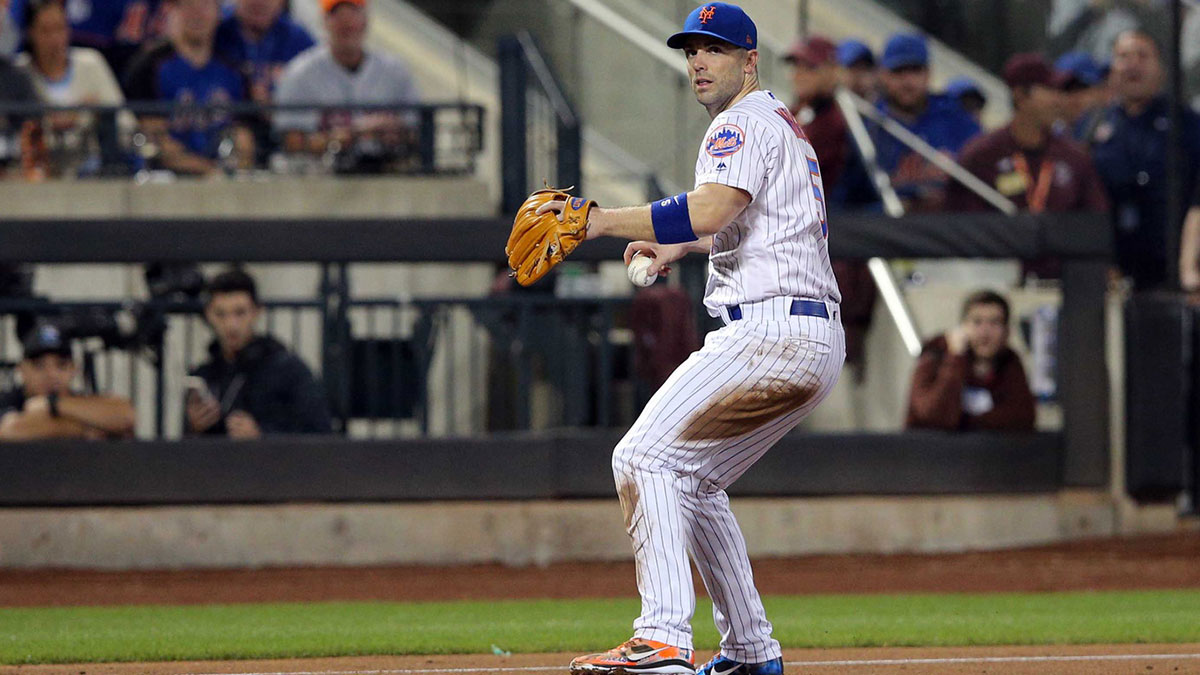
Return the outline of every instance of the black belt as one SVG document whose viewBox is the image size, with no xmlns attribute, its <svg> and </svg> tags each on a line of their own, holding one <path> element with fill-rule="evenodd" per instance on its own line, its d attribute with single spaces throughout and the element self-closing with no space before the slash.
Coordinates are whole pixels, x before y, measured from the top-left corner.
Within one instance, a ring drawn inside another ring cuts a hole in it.
<svg viewBox="0 0 1200 675">
<path fill-rule="evenodd" d="M 797 316 L 807 316 L 828 319 L 829 315 L 827 307 L 825 303 L 820 301 L 797 299 L 792 302 L 789 312 L 790 315 Z M 740 305 L 730 305 L 726 307 L 730 320 L 739 320 L 743 317 Z"/>
</svg>

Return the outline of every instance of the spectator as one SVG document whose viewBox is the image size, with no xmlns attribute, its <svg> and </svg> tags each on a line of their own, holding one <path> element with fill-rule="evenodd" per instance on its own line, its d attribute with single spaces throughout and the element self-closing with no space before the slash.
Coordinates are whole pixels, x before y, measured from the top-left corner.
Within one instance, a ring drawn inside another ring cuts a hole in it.
<svg viewBox="0 0 1200 675">
<path fill-rule="evenodd" d="M 1037 54 L 1018 54 L 1009 59 L 1004 69 L 1004 80 L 1010 88 L 1014 109 L 1012 121 L 1004 127 L 971 140 L 960 153 L 959 161 L 964 167 L 1016 203 L 1019 208 L 1035 213 L 1078 211 L 1106 212 L 1108 208 L 1103 186 L 1089 158 L 1081 148 L 1052 133 L 1058 110 L 1058 96 L 1054 72 L 1046 60 Z M 992 208 L 986 201 L 956 183 L 950 189 L 949 208 L 962 211 L 986 211 Z"/>
<path fill-rule="evenodd" d="M 364 44 L 368 19 L 367 0 L 321 0 L 329 41 L 328 45 L 310 49 L 288 65 L 279 84 L 275 99 L 279 104 L 320 106 L 391 105 L 417 103 L 418 97 L 409 69 L 401 60 L 386 54 L 366 50 Z M 350 150 L 347 156 L 360 165 L 387 158 L 406 148 L 411 139 L 405 116 L 388 113 L 325 112 L 278 113 L 275 118 L 275 128 L 283 137 L 285 149 L 291 153 L 307 151 L 316 154 L 324 154 L 332 143 Z"/>
<path fill-rule="evenodd" d="M 982 89 L 976 81 L 966 76 L 961 76 L 951 81 L 946 88 L 946 95 L 957 101 L 976 123 L 982 126 L 982 114 L 987 104 L 987 98 Z"/>
<path fill-rule="evenodd" d="M 81 438 L 94 439 L 131 437 L 136 423 L 134 409 L 127 399 L 106 395 L 89 395 L 73 392 L 70 385 L 76 373 L 71 344 L 53 323 L 38 323 L 25 336 L 23 358 L 18 367 L 22 386 L 0 394 L 0 440 L 15 441 L 62 438 Z"/>
<path fill-rule="evenodd" d="M 254 102 L 266 104 L 271 102 L 271 95 L 286 64 L 302 52 L 314 46 L 315 42 L 306 30 L 292 19 L 285 10 L 286 0 L 236 0 L 232 9 L 220 23 L 216 33 L 215 54 L 224 61 L 237 65 L 249 86 L 250 97 Z"/>
<path fill-rule="evenodd" d="M 1181 241 L 1180 262 L 1180 283 L 1182 290 L 1191 293 L 1200 292 L 1200 182 L 1198 182 L 1191 201 L 1191 206 L 1185 219 L 1184 230 Z"/>
<path fill-rule="evenodd" d="M 991 291 L 979 291 L 969 296 L 962 307 L 962 324 L 925 344 L 913 375 L 906 427 L 960 430 L 1033 431 L 1035 419 L 1035 404 L 1020 358 L 1007 344 L 1009 333 L 1009 305 L 1003 297 Z"/>
<path fill-rule="evenodd" d="M 846 40 L 839 44 L 837 50 L 837 60 L 844 70 L 845 76 L 845 83 L 848 89 L 859 96 L 869 101 L 874 101 L 878 95 L 878 79 L 875 56 L 867 45 L 857 40 Z"/>
<path fill-rule="evenodd" d="M 1167 281 L 1168 264 L 1166 250 L 1166 227 L 1179 228 L 1181 223 L 1168 223 L 1168 183 L 1167 170 L 1170 128 L 1170 107 L 1163 91 L 1164 73 L 1159 45 L 1149 35 L 1140 31 L 1125 31 L 1116 40 L 1110 80 L 1116 100 L 1104 110 L 1100 120 L 1088 138 L 1094 163 L 1105 185 L 1113 206 L 1116 257 L 1119 268 L 1140 289 L 1155 289 Z M 1200 118 L 1192 110 L 1184 110 L 1181 134 L 1185 166 L 1182 184 L 1190 192 L 1200 170 Z"/>
<path fill-rule="evenodd" d="M 69 47 L 69 31 L 64 0 L 31 0 L 27 8 L 25 34 L 29 51 L 18 56 L 17 64 L 29 74 L 42 102 L 52 106 L 104 105 L 119 106 L 124 103 L 124 97 L 107 63 L 99 52 L 86 47 Z M 92 158 L 99 160 L 101 145 L 109 159 L 115 161 L 117 152 L 116 114 L 100 114 L 98 125 L 96 117 L 88 113 L 54 112 L 46 116 L 46 123 L 54 133 L 50 139 L 51 151 L 56 156 L 52 164 L 57 173 L 62 173 Z M 133 119 L 125 112 L 121 117 L 127 131 L 133 128 Z"/>
<path fill-rule="evenodd" d="M 164 0 L 70 0 L 67 6 L 72 32 L 72 43 L 101 51 L 114 73 L 124 73 L 132 59 L 145 42 L 162 33 L 165 20 L 161 13 Z"/>
<path fill-rule="evenodd" d="M 902 34 L 890 38 L 883 53 L 881 77 L 885 96 L 878 104 L 878 108 L 938 150 L 950 154 L 956 154 L 968 140 L 980 132 L 980 127 L 957 102 L 947 96 L 930 93 L 929 56 L 925 39 L 919 36 Z M 892 185 L 908 210 L 923 211 L 937 210 L 943 206 L 947 179 L 943 172 L 882 129 L 874 126 L 873 135 L 877 147 L 879 166 L 891 176 Z"/>
<path fill-rule="evenodd" d="M 1053 133 L 1059 109 L 1055 75 L 1049 63 L 1041 56 L 1034 54 L 1018 54 L 1009 59 L 1004 68 L 1004 80 L 1010 88 L 1014 109 L 1013 119 L 1007 126 L 974 139 L 967 144 L 958 159 L 962 166 L 1011 200 L 1020 208 L 1034 213 L 1084 211 L 1106 214 L 1108 207 L 1103 185 L 1088 155 L 1073 143 Z M 953 183 L 948 190 L 948 209 L 958 211 L 989 211 L 993 208 L 981 198 L 958 183 Z M 1041 278 L 1060 278 L 1061 265 L 1055 258 L 1026 263 L 1025 274 Z"/>
<path fill-rule="evenodd" d="M 126 90 L 131 101 L 155 101 L 204 106 L 213 106 L 245 100 L 245 82 L 236 69 L 216 58 L 213 52 L 214 36 L 219 17 L 219 0 L 167 0 L 169 35 L 167 40 L 146 47 L 134 59 L 126 76 Z M 173 112 L 169 120 L 156 114 L 143 117 L 143 128 L 161 148 L 161 163 L 164 168 L 183 174 L 206 175 L 217 171 L 222 142 L 231 136 L 233 140 L 233 151 L 225 157 L 243 167 L 253 163 L 253 140 L 245 127 L 235 123 L 227 111 L 211 107 L 203 107 Z"/>
<path fill-rule="evenodd" d="M 1101 66 L 1084 52 L 1069 52 L 1056 60 L 1054 65 L 1057 75 L 1059 86 L 1062 92 L 1062 119 L 1066 132 L 1075 140 L 1082 140 L 1090 136 L 1101 118 L 1101 114 L 1107 102 L 1108 93 Z"/>
<path fill-rule="evenodd" d="M 209 347 L 210 359 L 192 371 L 191 375 L 202 379 L 207 387 L 189 390 L 186 402 L 186 430 L 188 434 L 225 435 L 237 439 L 256 439 L 265 434 L 328 433 L 332 430 L 330 417 L 322 389 L 304 363 L 271 336 L 255 335 L 255 325 L 262 312 L 254 280 L 242 270 L 231 270 L 218 275 L 208 283 L 204 314 L 216 337 Z"/>
<path fill-rule="evenodd" d="M 839 81 L 839 71 L 836 60 L 836 46 L 823 36 L 812 36 L 795 44 L 783 60 L 792 66 L 792 77 L 794 102 L 791 108 L 793 115 L 801 124 L 816 152 L 826 186 L 835 183 L 845 165 L 850 148 L 846 122 L 834 100 L 834 93 Z"/>
</svg>

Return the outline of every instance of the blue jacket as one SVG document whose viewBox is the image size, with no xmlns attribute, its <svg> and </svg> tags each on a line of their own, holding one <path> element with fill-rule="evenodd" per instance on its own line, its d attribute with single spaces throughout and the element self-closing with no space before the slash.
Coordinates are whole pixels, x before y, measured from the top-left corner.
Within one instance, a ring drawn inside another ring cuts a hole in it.
<svg viewBox="0 0 1200 675">
<path fill-rule="evenodd" d="M 1155 99 L 1143 113 L 1131 117 L 1118 103 L 1107 107 L 1087 140 L 1095 166 L 1104 183 L 1112 203 L 1117 261 L 1123 273 L 1133 278 L 1138 288 L 1153 288 L 1164 283 L 1167 277 L 1167 262 L 1166 241 L 1168 210 L 1168 188 L 1167 177 L 1169 130 L 1169 103 L 1164 95 Z M 1181 197 L 1186 199 L 1200 174 L 1200 117 L 1193 111 L 1185 109 L 1183 135 L 1185 163 Z M 1172 227 L 1179 228 L 1182 223 L 1173 223 Z"/>
<path fill-rule="evenodd" d="M 895 120 L 937 149 L 952 154 L 957 154 L 967 141 L 981 132 L 980 127 L 955 99 L 942 94 L 930 94 L 926 108 L 912 125 Z M 876 125 L 868 124 L 876 146 L 879 164 L 892 178 L 893 186 L 901 197 L 914 198 L 931 182 L 945 183 L 939 172 L 930 171 L 928 163 L 902 143 Z M 887 100 L 880 100 L 876 105 L 880 111 L 891 116 Z"/>
<path fill-rule="evenodd" d="M 288 14 L 282 14 L 259 42 L 251 43 L 245 39 L 237 18 L 230 10 L 219 24 L 215 37 L 214 53 L 224 61 L 237 65 L 243 75 L 251 85 L 265 85 L 271 91 L 283 67 L 296 56 L 316 44 L 310 34 L 299 24 L 292 20 Z"/>
</svg>

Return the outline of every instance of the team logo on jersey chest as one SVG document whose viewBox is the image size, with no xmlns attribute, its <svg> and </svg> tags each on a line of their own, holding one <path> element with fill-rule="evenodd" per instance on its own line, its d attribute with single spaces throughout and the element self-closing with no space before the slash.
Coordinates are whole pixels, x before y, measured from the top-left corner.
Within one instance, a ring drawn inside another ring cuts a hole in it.
<svg viewBox="0 0 1200 675">
<path fill-rule="evenodd" d="M 710 156 L 717 157 L 726 157 L 739 151 L 743 147 L 745 135 L 743 131 L 734 124 L 723 124 L 715 130 L 711 136 L 707 139 L 705 149 Z"/>
</svg>

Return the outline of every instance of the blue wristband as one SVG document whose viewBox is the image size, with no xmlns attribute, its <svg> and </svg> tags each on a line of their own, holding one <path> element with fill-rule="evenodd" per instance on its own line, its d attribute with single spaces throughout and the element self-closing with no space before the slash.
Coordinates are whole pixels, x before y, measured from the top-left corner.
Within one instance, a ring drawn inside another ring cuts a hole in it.
<svg viewBox="0 0 1200 675">
<path fill-rule="evenodd" d="M 687 192 L 658 201 L 651 204 L 651 218 L 657 242 L 661 244 L 675 244 L 695 241 L 699 238 L 694 233 L 687 205 Z"/>
</svg>

